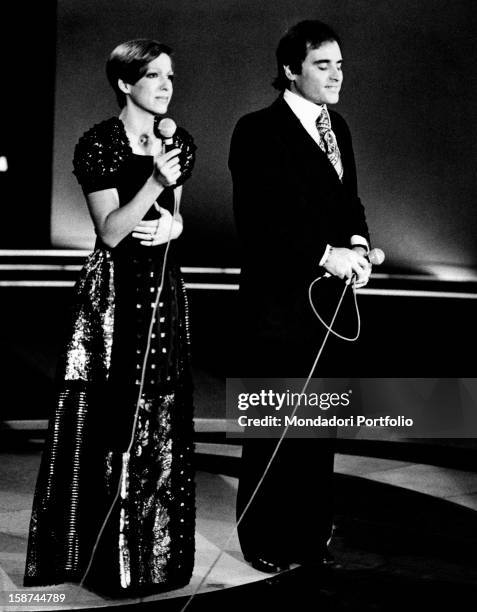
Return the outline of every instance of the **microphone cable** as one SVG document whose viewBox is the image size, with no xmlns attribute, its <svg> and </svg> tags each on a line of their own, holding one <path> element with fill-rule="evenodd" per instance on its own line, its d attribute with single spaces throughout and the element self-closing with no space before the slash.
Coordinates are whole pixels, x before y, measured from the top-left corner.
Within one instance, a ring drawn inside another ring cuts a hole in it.
<svg viewBox="0 0 477 612">
<path fill-rule="evenodd" d="M 352 342 L 356 341 L 359 338 L 361 329 L 361 319 L 357 299 L 355 284 L 355 278 L 354 274 L 351 280 L 346 282 L 345 289 L 341 298 L 340 303 L 344 297 L 344 293 L 349 285 L 352 285 L 354 303 L 357 320 L 357 330 L 355 336 L 349 337 L 340 334 L 331 328 L 335 319 L 333 319 L 329 326 L 319 314 L 314 304 L 312 296 L 312 290 L 315 284 L 324 278 L 330 278 L 325 274 L 314 279 L 310 284 L 308 290 L 308 297 L 310 305 L 315 315 L 322 325 L 331 333 L 337 337 L 345 341 Z"/>
<path fill-rule="evenodd" d="M 348 285 L 352 285 L 355 309 L 357 318 L 357 331 L 355 337 L 347 337 L 338 333 L 332 329 L 333 320 L 329 326 L 327 324 L 319 314 L 313 302 L 312 295 L 313 286 L 318 282 L 324 278 L 329 278 L 332 276 L 327 272 L 313 280 L 310 284 L 308 290 L 308 297 L 310 305 L 315 315 L 323 326 L 331 333 L 343 340 L 353 342 L 359 338 L 361 327 L 361 321 L 357 298 L 355 282 L 356 280 L 356 274 L 354 274 L 346 282 L 345 290 Z M 385 255 L 383 250 L 379 248 L 374 248 L 367 254 L 368 261 L 373 265 L 381 265 L 385 259 Z M 344 296 L 343 293 L 340 303 Z"/>
<path fill-rule="evenodd" d="M 163 261 L 160 278 L 160 282 L 155 299 L 148 331 L 146 346 L 142 365 L 140 382 L 137 399 L 130 440 L 127 448 L 122 454 L 123 457 L 130 454 L 134 441 L 141 402 L 144 387 L 147 363 L 150 354 L 152 335 L 154 328 L 158 306 L 163 289 L 168 255 L 171 243 L 172 229 L 175 217 L 178 213 L 179 209 L 179 198 L 174 188 L 174 205 Z M 92 566 L 96 552 L 105 529 L 122 492 L 123 486 L 124 471 L 122 467 L 119 479 L 117 489 L 94 543 L 87 567 L 80 580 L 77 587 L 77 595 L 83 587 Z"/>
<path fill-rule="evenodd" d="M 284 429 L 257 484 L 254 489 L 245 507 L 238 518 L 234 527 L 204 575 L 195 589 L 179 612 L 184 612 L 192 602 L 228 547 L 238 528 L 254 500 L 268 473 L 282 443 L 291 425 L 287 424 Z M 350 283 L 346 282 L 345 286 L 341 295 L 329 326 L 324 323 L 327 331 L 323 340 L 301 391 L 299 395 L 301 396 L 307 389 L 315 369 L 323 351 L 330 333 L 335 333 L 332 328 L 338 314 L 347 289 Z M 299 406 L 299 401 L 293 408 L 290 417 L 290 421 L 296 413 Z M 309 287 L 309 295 L 313 284 L 322 278 L 321 276 L 313 280 Z M 354 278 L 352 281 L 356 307 L 357 309 L 357 303 L 354 282 Z M 312 303 L 313 310 L 320 320 L 322 321 L 318 314 Z M 276 574 L 277 576 L 284 573 L 289 570 L 285 570 Z"/>
</svg>

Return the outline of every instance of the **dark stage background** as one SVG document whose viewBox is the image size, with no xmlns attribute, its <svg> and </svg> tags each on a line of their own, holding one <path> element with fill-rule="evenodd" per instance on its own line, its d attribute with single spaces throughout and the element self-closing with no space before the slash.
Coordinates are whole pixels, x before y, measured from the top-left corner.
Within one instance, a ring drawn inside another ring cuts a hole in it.
<svg viewBox="0 0 477 612">
<path fill-rule="evenodd" d="M 270 103 L 276 95 L 270 85 L 275 72 L 274 48 L 286 27 L 303 18 L 320 18 L 332 24 L 342 36 L 346 78 L 338 110 L 346 117 L 353 133 L 362 198 L 366 205 L 375 244 L 387 250 L 387 265 L 462 276 L 464 268 L 476 265 L 475 160 L 475 13 L 473 0 L 272 0 L 62 0 L 11 4 L 0 24 L 4 94 L 1 101 L 2 122 L 0 155 L 8 155 L 9 173 L 0 172 L 0 191 L 4 220 L 0 235 L 0 247 L 59 247 L 90 248 L 93 243 L 92 227 L 81 193 L 71 172 L 71 160 L 76 139 L 92 124 L 118 112 L 104 75 L 104 62 L 111 49 L 122 40 L 140 36 L 160 38 L 176 48 L 177 86 L 170 113 L 194 135 L 199 148 L 196 172 L 184 191 L 183 209 L 187 226 L 184 238 L 187 265 L 238 265 L 239 261 L 231 208 L 231 186 L 227 166 L 228 144 L 234 124 L 242 114 Z"/>
<path fill-rule="evenodd" d="M 242 114 L 270 103 L 276 95 L 270 84 L 275 72 L 274 49 L 284 29 L 303 18 L 319 18 L 333 25 L 342 36 L 346 78 L 338 109 L 347 119 L 353 132 L 362 198 L 366 205 L 375 244 L 386 249 L 389 264 L 424 271 L 442 271 L 439 265 L 472 266 L 476 263 L 475 166 L 475 34 L 474 3 L 470 0 L 321 0 L 134 0 L 60 0 L 57 9 L 56 66 L 52 219 L 51 239 L 54 246 L 88 248 L 93 244 L 92 226 L 82 196 L 70 169 L 75 141 L 88 127 L 118 111 L 104 74 L 104 63 L 110 50 L 121 41 L 135 37 L 154 37 L 171 44 L 176 50 L 177 85 L 169 113 L 193 134 L 199 147 L 196 172 L 184 191 L 183 210 L 186 222 L 185 265 L 237 265 L 239 261 L 231 208 L 231 187 L 227 164 L 229 140 L 234 124 Z M 37 42 L 28 54 L 29 79 L 14 69 L 21 96 L 32 94 L 29 107 L 34 112 L 40 97 L 47 102 L 44 114 L 48 121 L 51 98 L 53 25 L 31 34 Z M 50 156 L 50 142 L 44 138 L 35 144 L 34 154 L 39 163 Z M 42 84 L 31 92 L 27 86 L 33 77 Z M 54 12 L 41 3 L 45 18 L 54 18 Z M 33 112 L 35 125 L 44 120 Z M 35 193 L 44 187 L 34 183 Z M 49 175 L 45 163 L 41 174 Z M 27 12 L 26 20 L 36 18 Z"/>
<path fill-rule="evenodd" d="M 3 89 L 0 98 L 0 155 L 8 158 L 9 172 L 0 172 L 0 348 L 0 462 L 3 466 L 0 490 L 7 501 L 0 505 L 0 574 L 10 585 L 7 569 L 15 566 L 16 585 L 21 585 L 33 474 L 31 459 L 42 448 L 31 437 L 42 437 L 55 400 L 54 372 L 69 326 L 73 287 L 86 254 L 67 250 L 93 247 L 93 230 L 71 163 L 75 142 L 87 128 L 118 111 L 103 72 L 108 52 L 120 41 L 140 36 L 159 38 L 176 48 L 177 85 L 170 114 L 193 134 L 199 147 L 195 174 L 184 190 L 184 266 L 190 301 L 196 417 L 205 420 L 225 418 L 225 378 L 235 372 L 236 323 L 241 315 L 236 292 L 237 275 L 197 270 L 197 266 L 240 266 L 232 215 L 231 183 L 227 167 L 228 146 L 234 124 L 242 114 L 273 102 L 274 49 L 285 28 L 304 18 L 320 18 L 334 26 L 344 39 L 345 81 L 339 111 L 346 117 L 354 137 L 362 199 L 366 205 L 374 244 L 386 250 L 387 260 L 358 298 L 362 321 L 361 357 L 344 376 L 426 378 L 441 381 L 436 386 L 443 399 L 435 404 L 458 416 L 466 403 L 445 392 L 456 387 L 453 381 L 476 375 L 472 356 L 477 342 L 475 307 L 477 295 L 477 222 L 475 212 L 475 2 L 468 0 L 26 0 L 4 6 L 0 21 L 0 47 Z M 412 556 L 424 567 L 411 577 L 425 586 L 432 600 L 451 602 L 471 586 L 464 566 L 472 548 L 465 540 L 475 523 L 475 478 L 435 471 L 440 482 L 433 491 L 426 465 L 411 473 L 404 464 L 400 482 L 411 489 L 418 480 L 423 491 L 467 502 L 456 514 L 447 500 L 444 510 L 405 498 L 403 491 L 370 493 L 369 482 L 354 482 L 341 502 L 349 532 L 357 533 L 360 553 L 351 558 L 351 580 L 358 585 L 356 592 L 342 579 L 324 590 L 336 601 L 337 589 L 358 609 L 364 592 L 390 602 L 410 600 L 404 577 L 413 573 Z M 477 444 L 474 439 L 399 440 L 385 431 L 370 440 L 339 440 L 338 452 L 390 458 L 475 471 Z M 229 475 L 232 457 L 211 452 L 199 452 L 198 467 Z M 223 442 L 226 438 L 215 421 L 197 430 L 197 442 Z M 431 576 L 440 569 L 451 597 L 444 599 Z M 396 581 L 391 582 L 381 568 L 391 567 L 389 551 L 394 553 Z M 205 521 L 224 529 L 210 503 Z M 356 470 L 370 473 L 370 466 L 358 459 Z M 216 510 L 224 507 L 216 489 L 213 503 Z M 296 609 L 298 587 L 290 590 Z M 313 588 L 320 588 L 313 571 Z"/>
<path fill-rule="evenodd" d="M 67 250 L 92 248 L 93 230 L 71 163 L 75 142 L 87 128 L 118 111 L 104 74 L 105 57 L 118 42 L 139 36 L 159 38 L 176 48 L 177 87 L 169 113 L 193 134 L 199 148 L 195 174 L 184 190 L 183 209 L 186 225 L 183 262 L 189 287 L 196 417 L 203 422 L 196 435 L 196 442 L 224 442 L 220 420 L 225 417 L 225 378 L 235 373 L 236 323 L 241 315 L 236 292 L 237 275 L 197 270 L 197 266 L 240 266 L 238 246 L 234 230 L 227 158 L 231 131 L 240 115 L 273 102 L 274 49 L 285 28 L 304 18 L 320 18 L 334 26 L 344 39 L 345 81 L 339 111 L 346 117 L 354 137 L 362 199 L 366 205 L 374 244 L 386 250 L 387 260 L 358 298 L 362 321 L 361 358 L 340 376 L 426 378 L 439 381 L 437 388 L 443 399 L 435 404 L 458 416 L 465 401 L 445 393 L 464 377 L 475 376 L 474 354 L 477 341 L 475 310 L 477 294 L 477 222 L 475 212 L 475 21 L 473 0 L 57 0 L 11 2 L 0 20 L 0 42 L 3 94 L 0 98 L 0 155 L 8 157 L 9 172 L 0 172 L 0 269 L 0 452 L 13 454 L 3 471 L 0 487 L 11 501 L 1 507 L 0 573 L 17 563 L 18 586 L 21 581 L 31 492 L 26 493 L 30 450 L 38 454 L 40 446 L 30 438 L 45 436 L 45 424 L 55 403 L 54 371 L 69 327 L 72 291 L 85 255 Z M 416 503 L 407 504 L 400 488 L 390 504 L 402 528 L 402 517 L 410 517 L 412 544 L 382 511 L 386 496 L 373 497 L 360 480 L 350 490 L 349 499 L 367 499 L 386 529 L 376 530 L 366 507 L 363 521 L 351 523 L 351 530 L 363 535 L 364 551 L 374 551 L 373 541 L 384 543 L 385 554 L 361 555 L 370 584 L 357 580 L 360 593 L 405 593 L 400 565 L 394 591 L 375 560 L 389 561 L 388 534 L 399 534 L 393 548 L 408 573 L 412 553 L 426 569 L 412 577 L 428 586 L 437 602 L 441 593 L 429 579 L 433 569 L 440 566 L 415 544 L 420 515 L 430 527 L 440 561 L 447 541 L 456 542 L 442 571 L 453 595 L 466 585 L 466 572 L 455 585 L 449 581 L 449 567 L 457 574 L 467 550 L 461 540 L 475 515 L 442 514 Z M 477 445 L 474 439 L 399 440 L 384 430 L 368 440 L 338 440 L 338 452 L 476 470 Z M 470 476 L 439 472 L 441 494 L 465 492 L 472 503 L 475 493 Z M 230 455 L 200 454 L 199 467 L 229 475 Z M 426 465 L 408 473 L 408 463 L 402 469 L 404 487 L 415 480 L 431 492 Z M 350 595 L 349 585 L 342 582 L 330 588 Z M 345 516 L 355 516 L 347 500 Z M 49 250 L 53 245 L 67 251 L 59 253 Z M 351 571 L 356 582 L 356 556 Z"/>
<path fill-rule="evenodd" d="M 160 38 L 176 49 L 177 83 L 170 114 L 193 134 L 199 147 L 195 174 L 184 189 L 184 266 L 240 266 L 232 215 L 231 183 L 227 167 L 229 140 L 235 122 L 242 114 L 270 103 L 276 95 L 270 84 L 275 72 L 274 48 L 285 29 L 302 18 L 320 18 L 332 24 L 342 36 L 346 78 L 338 110 L 346 117 L 353 133 L 362 198 L 366 206 L 374 243 L 385 250 L 388 258 L 379 272 L 411 271 L 437 273 L 440 278 L 468 280 L 477 262 L 477 223 L 475 211 L 475 13 L 472 0 L 380 0 L 281 0 L 260 2 L 249 0 L 48 0 L 11 5 L 0 24 L 4 94 L 0 100 L 2 116 L 1 155 L 8 154 L 9 172 L 0 174 L 0 193 L 3 215 L 0 230 L 0 248 L 91 248 L 94 234 L 80 188 L 73 177 L 71 161 L 76 140 L 87 128 L 118 111 L 103 71 L 109 51 L 120 41 L 139 36 Z M 392 275 L 387 279 L 374 278 L 360 301 L 364 324 L 366 367 L 362 376 L 472 376 L 474 368 L 467 356 L 475 351 L 475 282 L 430 282 Z M 48 263 L 56 264 L 52 284 L 65 280 L 60 274 L 65 260 L 53 262 L 42 257 L 43 269 L 22 279 L 14 258 L 13 268 L 2 275 L 0 340 L 5 350 L 1 386 L 12 390 L 12 399 L 32 368 L 50 390 L 56 361 L 76 272 L 68 272 L 68 288 L 48 285 Z M 190 293 L 195 358 L 207 375 L 226 377 L 233 357 L 234 323 L 239 317 L 236 291 L 205 290 L 196 286 Z M 216 274 L 212 282 L 237 284 L 238 277 Z M 17 403 L 9 405 L 9 414 L 22 412 Z M 190 274 L 188 282 L 211 281 Z M 24 405 L 29 414 L 33 406 L 28 398 Z M 18 340 L 24 342 L 14 357 Z"/>
</svg>

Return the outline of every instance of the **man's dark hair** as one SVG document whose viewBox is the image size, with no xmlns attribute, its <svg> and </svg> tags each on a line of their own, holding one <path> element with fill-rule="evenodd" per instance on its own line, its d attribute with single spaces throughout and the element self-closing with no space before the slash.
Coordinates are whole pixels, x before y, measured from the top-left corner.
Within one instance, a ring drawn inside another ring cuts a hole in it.
<svg viewBox="0 0 477 612">
<path fill-rule="evenodd" d="M 323 43 L 336 41 L 341 47 L 340 39 L 337 34 L 329 26 L 318 20 L 307 20 L 298 23 L 289 29 L 279 42 L 276 52 L 277 68 L 277 75 L 273 82 L 273 86 L 281 91 L 289 87 L 289 79 L 285 76 L 284 66 L 288 66 L 294 74 L 301 74 L 302 64 L 306 57 L 309 50 L 319 48 Z"/>
<path fill-rule="evenodd" d="M 168 46 L 155 40 L 145 39 L 137 39 L 125 42 L 117 46 L 110 55 L 106 65 L 106 71 L 108 79 L 117 97 L 118 103 L 121 108 L 126 104 L 126 96 L 119 88 L 118 83 L 118 79 L 133 85 L 146 73 L 148 64 L 162 54 L 170 56 L 172 62 L 172 49 Z"/>
</svg>

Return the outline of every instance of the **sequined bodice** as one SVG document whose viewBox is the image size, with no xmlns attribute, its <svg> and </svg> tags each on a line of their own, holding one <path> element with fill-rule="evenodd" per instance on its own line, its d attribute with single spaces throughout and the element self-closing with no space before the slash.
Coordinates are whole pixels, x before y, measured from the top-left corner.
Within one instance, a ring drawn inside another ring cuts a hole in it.
<svg viewBox="0 0 477 612">
<path fill-rule="evenodd" d="M 73 162 L 74 172 L 85 193 L 116 187 L 119 173 L 124 176 L 123 170 L 127 162 L 135 158 L 140 158 L 140 165 L 148 168 L 148 173 L 152 172 L 152 157 L 135 155 L 132 150 L 122 121 L 117 117 L 112 117 L 94 126 L 81 137 L 76 145 Z M 181 168 L 181 175 L 176 184 L 181 186 L 191 175 L 195 160 L 195 153 L 196 147 L 192 138 L 185 129 L 178 127 L 172 139 L 174 147 L 180 149 L 179 159 Z M 156 118 L 156 125 L 159 118 Z"/>
</svg>

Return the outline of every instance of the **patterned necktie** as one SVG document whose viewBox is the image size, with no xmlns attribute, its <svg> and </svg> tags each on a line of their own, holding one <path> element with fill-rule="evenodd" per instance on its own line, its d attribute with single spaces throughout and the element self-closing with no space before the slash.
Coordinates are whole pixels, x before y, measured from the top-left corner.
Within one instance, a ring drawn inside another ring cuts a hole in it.
<svg viewBox="0 0 477 612">
<path fill-rule="evenodd" d="M 329 114 L 326 106 L 323 104 L 321 113 L 316 121 L 316 125 L 320 138 L 319 145 L 322 150 L 327 156 L 341 180 L 343 176 L 343 167 L 340 153 L 336 137 L 331 128 L 331 123 Z"/>
</svg>

